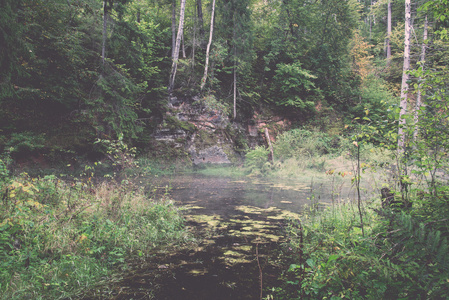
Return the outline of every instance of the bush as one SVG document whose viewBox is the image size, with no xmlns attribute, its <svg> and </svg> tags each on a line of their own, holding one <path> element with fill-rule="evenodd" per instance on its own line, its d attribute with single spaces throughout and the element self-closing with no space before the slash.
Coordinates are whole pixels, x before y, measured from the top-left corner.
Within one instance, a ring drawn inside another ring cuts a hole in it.
<svg viewBox="0 0 449 300">
<path fill-rule="evenodd" d="M 271 164 L 268 160 L 269 150 L 262 146 L 256 146 L 254 150 L 249 150 L 245 156 L 245 167 L 250 175 L 256 176 L 261 175 L 265 173 L 271 169 Z"/>
<path fill-rule="evenodd" d="M 449 267 L 449 258 L 447 254 L 449 247 L 447 234 L 433 227 L 434 223 L 423 223 L 407 213 L 384 210 L 379 214 L 371 210 L 365 211 L 364 220 L 365 237 L 362 233 L 359 220 L 354 207 L 350 204 L 330 208 L 317 215 L 310 215 L 303 218 L 303 225 L 293 220 L 287 232 L 291 239 L 288 246 L 292 252 L 292 263 L 283 278 L 285 284 L 277 290 L 277 299 L 446 299 L 449 295 L 449 285 L 447 278 Z"/>
<path fill-rule="evenodd" d="M 331 153 L 336 153 L 337 149 L 336 144 L 340 143 L 325 133 L 300 129 L 294 129 L 283 133 L 279 136 L 273 146 L 274 153 L 276 158 L 281 160 L 285 160 L 289 158 L 309 158 Z"/>
<path fill-rule="evenodd" d="M 22 155 L 29 154 L 35 151 L 40 150 L 44 148 L 45 139 L 43 135 L 38 135 L 34 133 L 30 132 L 24 132 L 20 133 L 12 133 L 10 140 L 6 143 L 5 147 L 10 150 L 10 153 L 16 155 Z"/>
</svg>

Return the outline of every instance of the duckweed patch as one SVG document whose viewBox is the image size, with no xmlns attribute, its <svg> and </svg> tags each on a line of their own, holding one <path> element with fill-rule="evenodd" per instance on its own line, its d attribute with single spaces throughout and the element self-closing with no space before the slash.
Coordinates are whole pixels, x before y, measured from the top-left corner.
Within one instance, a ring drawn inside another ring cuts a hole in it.
<svg viewBox="0 0 449 300">
<path fill-rule="evenodd" d="M 223 222 L 222 217 L 221 217 L 217 215 L 187 215 L 186 218 L 187 221 L 194 222 L 201 226 L 215 227 L 216 228 L 220 227 L 224 227 L 227 225 Z"/>
</svg>

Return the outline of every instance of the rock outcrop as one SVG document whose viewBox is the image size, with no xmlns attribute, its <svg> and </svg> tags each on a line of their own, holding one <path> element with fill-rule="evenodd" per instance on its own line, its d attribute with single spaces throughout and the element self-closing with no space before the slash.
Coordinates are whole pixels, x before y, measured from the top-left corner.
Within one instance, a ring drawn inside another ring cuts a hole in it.
<svg viewBox="0 0 449 300">
<path fill-rule="evenodd" d="M 239 152 L 235 150 L 233 139 L 229 131 L 237 125 L 232 124 L 227 117 L 217 110 L 208 108 L 198 97 L 180 99 L 182 98 L 172 97 L 170 100 L 169 108 L 164 121 L 155 132 L 154 137 L 157 141 L 166 143 L 176 147 L 183 147 L 189 155 L 191 160 L 194 165 L 207 164 L 228 164 L 235 163 L 241 156 Z"/>
<path fill-rule="evenodd" d="M 275 117 L 265 118 L 256 113 L 252 119 L 244 126 L 231 122 L 227 116 L 218 109 L 209 107 L 208 103 L 198 97 L 171 97 L 169 105 L 169 109 L 164 118 L 164 122 L 159 127 L 154 134 L 154 138 L 158 141 L 167 144 L 171 147 L 180 148 L 187 152 L 191 160 L 194 165 L 206 164 L 223 164 L 240 163 L 243 159 L 243 151 L 249 148 L 253 148 L 257 145 L 266 144 L 264 129 L 267 128 L 270 132 L 270 139 L 274 139 L 277 134 L 283 131 L 290 126 L 289 122 Z"/>
</svg>

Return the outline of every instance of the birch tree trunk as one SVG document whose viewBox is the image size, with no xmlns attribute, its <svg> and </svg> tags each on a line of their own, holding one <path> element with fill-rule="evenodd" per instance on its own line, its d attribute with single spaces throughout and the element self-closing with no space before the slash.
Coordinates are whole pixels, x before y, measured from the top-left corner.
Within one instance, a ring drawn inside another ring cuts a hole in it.
<svg viewBox="0 0 449 300">
<path fill-rule="evenodd" d="M 391 16 L 392 14 L 391 0 L 388 0 L 387 23 L 387 29 L 386 48 L 386 63 L 387 67 L 389 67 L 391 62 L 391 46 L 390 42 L 392 27 L 391 21 L 392 22 Z"/>
<path fill-rule="evenodd" d="M 186 58 L 185 45 L 184 34 L 183 32 L 181 40 L 182 44 L 182 52 L 183 58 Z"/>
<path fill-rule="evenodd" d="M 174 52 L 172 65 L 169 82 L 168 92 L 171 94 L 173 90 L 177 68 L 177 64 L 179 56 L 179 52 L 180 48 L 181 40 L 183 33 L 184 18 L 185 10 L 185 6 L 186 0 L 181 0 L 180 15 L 178 30 L 177 35 Z"/>
<path fill-rule="evenodd" d="M 411 24 L 411 0 L 405 0 L 405 27 L 404 50 L 404 55 L 403 72 L 402 76 L 400 110 L 399 118 L 398 141 L 398 153 L 401 154 L 405 151 L 405 134 L 404 129 L 406 122 L 404 117 L 407 112 L 407 102 L 409 85 L 408 84 L 409 77 L 408 73 L 407 73 L 410 67 L 410 46 Z"/>
<path fill-rule="evenodd" d="M 203 77 L 201 81 L 201 89 L 202 91 L 206 83 L 208 70 L 209 60 L 211 43 L 212 43 L 213 34 L 214 24 L 214 18 L 215 4 L 215 0 L 213 0 L 212 6 L 211 19 L 210 30 L 209 41 L 207 45 L 206 54 L 205 68 Z"/>
<path fill-rule="evenodd" d="M 415 112 L 414 117 L 415 127 L 413 136 L 413 140 L 416 141 L 418 134 L 419 128 L 418 124 L 419 118 L 419 111 L 422 104 L 421 83 L 422 78 L 420 76 L 419 80 L 420 84 L 419 82 L 417 97 L 415 108 Z M 425 21 L 423 31 L 423 41 L 421 51 L 420 61 L 422 66 L 422 70 L 424 71 L 425 58 L 426 54 L 426 47 L 428 35 L 428 21 L 427 16 L 426 14 Z"/>
<path fill-rule="evenodd" d="M 172 31 L 172 60 L 174 57 L 176 42 L 176 0 L 172 0 L 172 23 L 171 27 Z"/>
</svg>

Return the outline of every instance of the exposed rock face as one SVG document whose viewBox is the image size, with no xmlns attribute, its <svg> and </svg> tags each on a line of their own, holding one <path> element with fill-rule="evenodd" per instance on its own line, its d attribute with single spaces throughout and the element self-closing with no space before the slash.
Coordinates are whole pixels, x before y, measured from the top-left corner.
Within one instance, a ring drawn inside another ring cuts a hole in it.
<svg viewBox="0 0 449 300">
<path fill-rule="evenodd" d="M 195 148 L 191 149 L 190 156 L 191 154 L 192 161 L 194 165 L 203 164 L 231 164 L 231 162 L 228 158 L 228 157 L 221 147 L 217 146 L 213 146 L 211 147 L 197 151 Z"/>
<path fill-rule="evenodd" d="M 264 133 L 264 128 L 268 128 L 270 139 L 274 140 L 277 134 L 285 130 L 290 126 L 289 122 L 274 116 L 264 117 L 257 113 L 253 117 L 246 125 L 246 129 L 236 123 L 231 123 L 228 117 L 219 110 L 210 108 L 198 97 L 186 97 L 184 98 L 172 97 L 169 104 L 169 111 L 165 117 L 165 121 L 155 133 L 154 138 L 158 141 L 166 143 L 171 147 L 182 148 L 188 153 L 194 165 L 205 164 L 228 164 L 238 162 L 242 160 L 243 155 L 235 149 L 243 150 L 248 147 L 253 149 L 256 145 L 267 144 Z"/>
<path fill-rule="evenodd" d="M 154 137 L 157 141 L 161 141 L 168 144 L 172 144 L 175 147 L 183 147 L 189 154 L 194 165 L 207 164 L 231 164 L 229 156 L 236 157 L 240 156 L 234 149 L 233 141 L 226 133 L 226 127 L 231 125 L 229 119 L 216 110 L 210 109 L 203 105 L 198 97 L 180 99 L 182 98 L 171 97 L 169 106 L 170 110 L 167 114 L 165 124 L 170 119 L 179 124 L 172 124 L 168 127 L 161 125 L 159 129 L 155 132 Z"/>
</svg>

